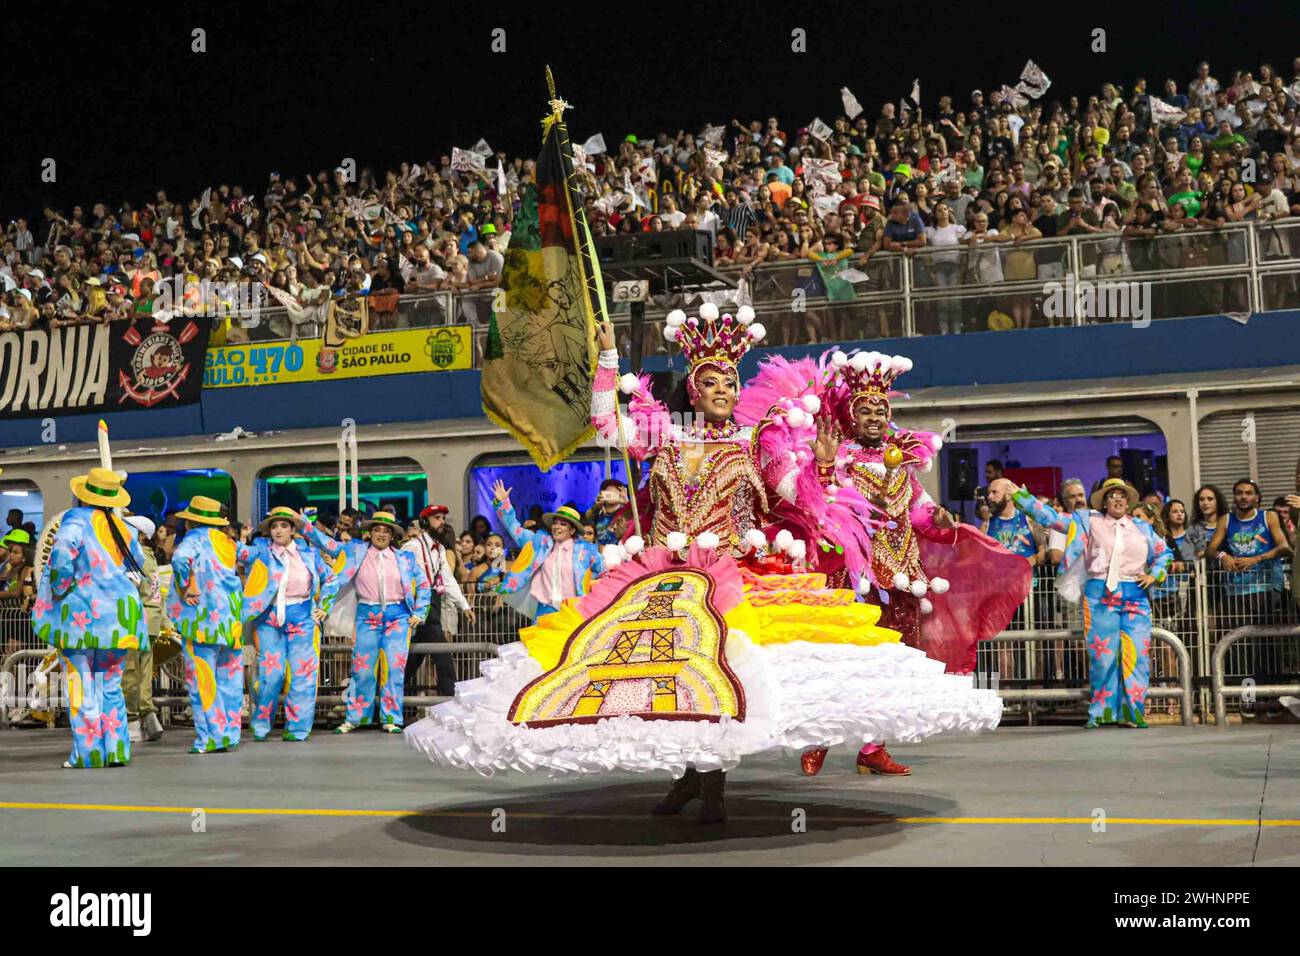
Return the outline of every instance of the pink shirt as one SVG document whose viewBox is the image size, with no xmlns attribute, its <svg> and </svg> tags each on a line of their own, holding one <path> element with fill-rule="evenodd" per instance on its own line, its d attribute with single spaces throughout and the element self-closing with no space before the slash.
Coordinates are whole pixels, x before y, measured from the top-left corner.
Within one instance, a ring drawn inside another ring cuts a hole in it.
<svg viewBox="0 0 1300 956">
<path fill-rule="evenodd" d="M 1086 559 L 1088 577 L 1106 580 L 1115 544 L 1117 523 L 1124 528 L 1119 564 L 1119 579 L 1133 581 L 1146 572 L 1148 549 L 1147 539 L 1142 529 L 1137 526 L 1132 517 L 1126 516 L 1118 520 L 1107 515 L 1095 514 L 1091 516 L 1089 543 Z"/>
<path fill-rule="evenodd" d="M 311 581 L 310 574 L 297 550 L 296 544 L 292 543 L 286 547 L 273 544 L 271 548 L 272 552 L 283 564 L 287 580 L 285 586 L 285 599 L 287 603 L 297 603 L 307 599 L 310 595 Z"/>
<path fill-rule="evenodd" d="M 570 539 L 556 545 L 534 575 L 530 591 L 531 595 L 540 603 L 558 608 L 563 600 L 577 596 L 574 580 L 573 565 L 574 541 Z M 557 596 L 552 587 L 557 588 L 559 600 L 554 600 Z"/>
<path fill-rule="evenodd" d="M 370 547 L 356 574 L 356 591 L 358 602 L 372 604 L 380 604 L 380 575 L 382 566 L 384 600 L 385 604 L 400 602 L 403 598 L 402 587 L 396 552 L 387 548 L 382 550 Z"/>
</svg>

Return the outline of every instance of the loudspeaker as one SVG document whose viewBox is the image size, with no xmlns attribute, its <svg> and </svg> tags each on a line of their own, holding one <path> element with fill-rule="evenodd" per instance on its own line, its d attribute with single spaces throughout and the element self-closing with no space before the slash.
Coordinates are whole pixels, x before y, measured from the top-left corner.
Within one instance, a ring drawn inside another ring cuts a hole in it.
<svg viewBox="0 0 1300 956">
<path fill-rule="evenodd" d="M 1131 449 L 1124 449 L 1119 452 L 1123 465 L 1123 478 L 1138 490 L 1140 494 L 1150 490 L 1155 487 L 1155 474 L 1154 454 L 1151 450 Z"/>
<path fill-rule="evenodd" d="M 713 248 L 708 231 L 698 230 L 668 230 L 659 232 L 644 232 L 597 237 L 595 241 L 598 258 L 601 264 L 627 264 L 650 263 L 660 260 L 697 259 L 710 266 L 713 262 Z"/>
<path fill-rule="evenodd" d="M 979 479 L 979 452 L 973 448 L 947 447 L 944 450 L 944 465 L 947 476 L 947 499 L 953 501 L 965 501 L 974 500 Z"/>
</svg>

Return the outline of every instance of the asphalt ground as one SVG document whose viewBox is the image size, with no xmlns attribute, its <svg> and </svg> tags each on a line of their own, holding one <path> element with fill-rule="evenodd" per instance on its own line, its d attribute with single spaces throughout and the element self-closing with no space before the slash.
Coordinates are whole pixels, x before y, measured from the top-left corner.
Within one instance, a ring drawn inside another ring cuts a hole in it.
<svg viewBox="0 0 1300 956">
<path fill-rule="evenodd" d="M 589 865 L 817 865 L 1208 866 L 1300 865 L 1300 726 L 1283 725 L 1082 730 L 1076 727 L 1005 728 L 979 737 L 942 738 L 891 751 L 914 770 L 905 779 L 857 775 L 852 747 L 837 748 L 816 779 L 801 776 L 796 755 L 768 754 L 728 774 L 726 823 L 696 824 L 693 803 L 680 817 L 658 818 L 648 813 L 670 784 L 668 776 L 623 774 L 564 780 L 514 774 L 487 779 L 434 766 L 398 737 L 363 731 L 342 737 L 320 732 L 305 744 L 245 741 L 233 754 L 189 755 L 186 728 L 172 728 L 159 743 L 136 745 L 131 766 L 122 769 L 66 770 L 60 766 L 70 746 L 67 729 L 0 731 L 0 863 L 11 865 Z"/>
</svg>

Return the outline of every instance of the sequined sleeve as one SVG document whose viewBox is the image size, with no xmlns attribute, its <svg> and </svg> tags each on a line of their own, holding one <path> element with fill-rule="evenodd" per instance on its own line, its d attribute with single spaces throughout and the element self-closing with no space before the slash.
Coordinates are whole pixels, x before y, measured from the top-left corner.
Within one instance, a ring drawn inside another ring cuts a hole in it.
<svg viewBox="0 0 1300 956">
<path fill-rule="evenodd" d="M 736 536 L 742 540 L 747 532 L 757 526 L 754 504 L 754 488 L 747 482 L 741 482 L 736 489 L 732 501 L 732 518 Z"/>
</svg>

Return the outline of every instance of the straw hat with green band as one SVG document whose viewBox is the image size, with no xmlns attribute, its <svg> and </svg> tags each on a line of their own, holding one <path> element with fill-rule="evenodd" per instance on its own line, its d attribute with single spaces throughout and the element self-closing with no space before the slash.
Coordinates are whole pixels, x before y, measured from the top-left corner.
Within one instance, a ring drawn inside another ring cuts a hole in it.
<svg viewBox="0 0 1300 956">
<path fill-rule="evenodd" d="M 574 526 L 575 531 L 581 531 L 583 524 L 582 516 L 574 509 L 568 506 L 561 506 L 555 512 L 544 514 L 542 520 L 543 525 L 548 531 L 556 519 L 567 521 Z"/>
<path fill-rule="evenodd" d="M 306 524 L 305 519 L 293 509 L 286 506 L 277 506 L 270 511 L 259 526 L 259 532 L 263 535 L 269 535 L 272 522 L 279 520 L 288 521 L 293 525 L 296 531 L 301 532 Z"/>
<path fill-rule="evenodd" d="M 361 527 L 363 531 L 372 531 L 376 526 L 388 528 L 392 534 L 395 542 L 405 538 L 405 530 L 392 512 L 378 511 L 368 520 L 362 522 Z"/>
<path fill-rule="evenodd" d="M 229 526 L 229 520 L 221 514 L 222 505 L 214 499 L 204 496 L 194 496 L 186 509 L 178 512 L 176 516 L 184 520 L 196 523 L 219 527 Z"/>
<path fill-rule="evenodd" d="M 72 493 L 82 502 L 91 505 L 105 507 L 124 507 L 130 503 L 130 496 L 123 487 L 123 479 L 115 471 L 99 467 L 91 468 L 88 474 L 72 478 L 70 482 Z"/>
<path fill-rule="evenodd" d="M 1118 489 L 1123 490 L 1127 498 L 1129 509 L 1137 504 L 1140 499 L 1138 490 L 1122 479 L 1116 478 L 1108 478 L 1097 490 L 1092 493 L 1090 500 L 1090 506 L 1095 510 L 1104 510 L 1104 503 L 1107 495 L 1110 491 Z"/>
</svg>

